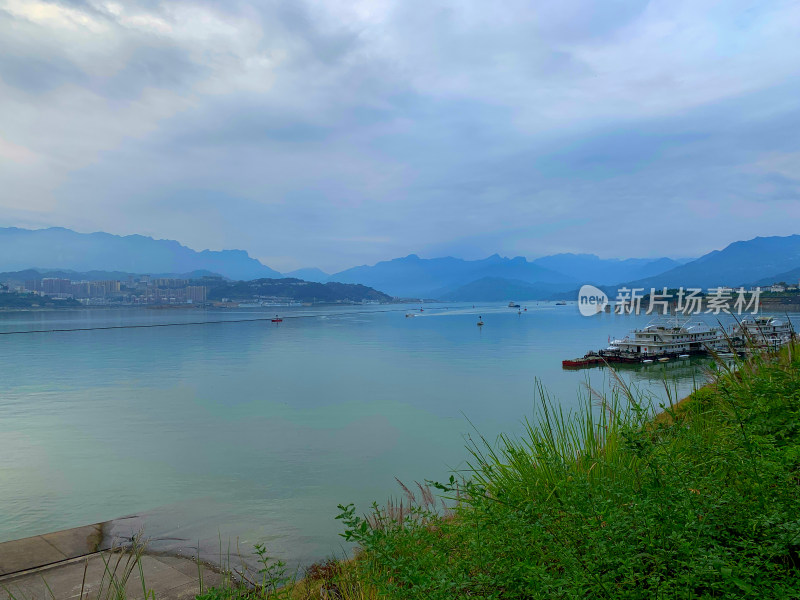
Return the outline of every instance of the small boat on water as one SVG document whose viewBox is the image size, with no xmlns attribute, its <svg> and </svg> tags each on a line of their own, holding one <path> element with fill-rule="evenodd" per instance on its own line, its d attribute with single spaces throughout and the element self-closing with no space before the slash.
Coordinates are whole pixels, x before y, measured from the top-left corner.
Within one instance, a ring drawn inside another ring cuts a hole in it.
<svg viewBox="0 0 800 600">
<path fill-rule="evenodd" d="M 414 313 L 406 313 L 405 316 L 407 318 L 412 318 L 416 316 Z"/>
<path fill-rule="evenodd" d="M 662 357 L 657 360 L 660 362 L 668 362 L 670 359 L 667 357 Z"/>
<path fill-rule="evenodd" d="M 641 363 L 646 364 L 653 363 L 653 360 L 651 359 L 645 359 L 641 361 L 643 362 Z"/>
<path fill-rule="evenodd" d="M 604 363 L 603 358 L 593 352 L 589 352 L 584 356 L 585 357 L 562 361 L 562 368 L 572 369 L 584 367 L 598 366 Z"/>
<path fill-rule="evenodd" d="M 686 359 L 690 358 L 690 355 L 688 354 L 680 354 L 679 357 L 679 359 Z"/>
<path fill-rule="evenodd" d="M 558 301 L 554 303 L 556 304 L 554 305 L 559 306 L 565 306 L 567 304 L 566 301 Z"/>
<path fill-rule="evenodd" d="M 477 326 L 480 327 L 481 327 L 485 324 L 484 323 L 482 319 L 482 316 L 479 316 L 479 321 L 477 322 Z"/>
<path fill-rule="evenodd" d="M 271 319 L 271 322 L 274 323 L 278 323 L 283 322 L 283 319 L 281 318 L 277 315 L 275 315 L 275 317 Z"/>
<path fill-rule="evenodd" d="M 509 308 L 520 308 L 520 305 L 515 303 L 512 300 L 508 305 Z"/>
</svg>

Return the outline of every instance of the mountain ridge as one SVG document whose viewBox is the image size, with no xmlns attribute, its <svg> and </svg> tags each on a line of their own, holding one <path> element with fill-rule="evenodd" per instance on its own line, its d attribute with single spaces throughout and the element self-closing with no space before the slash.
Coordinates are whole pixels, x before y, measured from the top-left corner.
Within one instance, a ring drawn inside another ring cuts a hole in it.
<svg viewBox="0 0 800 600">
<path fill-rule="evenodd" d="M 788 236 L 766 236 L 733 242 L 721 250 L 714 250 L 692 261 L 651 277 L 626 282 L 626 287 L 661 288 L 696 287 L 707 288 L 711 287 L 748 285 L 756 281 L 772 278 L 800 267 L 800 235 L 795 234 Z"/>
<path fill-rule="evenodd" d="M 57 270 L 92 271 L 117 271 L 133 273 L 148 273 L 153 272 L 176 273 L 205 270 L 238 280 L 263 277 L 280 278 L 282 274 L 253 258 L 244 250 L 196 251 L 173 240 L 160 240 L 138 234 L 123 236 L 102 232 L 84 234 L 60 227 L 32 230 L 13 227 L 0 229 L 0 270 L 11 271 L 27 269 L 34 265 L 47 265 L 46 269 Z"/>
</svg>

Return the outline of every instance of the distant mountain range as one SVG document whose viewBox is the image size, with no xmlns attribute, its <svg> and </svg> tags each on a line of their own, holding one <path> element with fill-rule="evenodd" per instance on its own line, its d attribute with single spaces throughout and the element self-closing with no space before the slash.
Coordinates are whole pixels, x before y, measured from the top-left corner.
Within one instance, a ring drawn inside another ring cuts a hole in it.
<svg viewBox="0 0 800 600">
<path fill-rule="evenodd" d="M 765 285 L 778 281 L 797 282 L 800 277 L 800 235 L 760 237 L 747 241 L 734 242 L 722 250 L 713 251 L 697 259 L 601 259 L 594 255 L 580 254 L 559 254 L 528 261 L 523 258 L 507 259 L 496 255 L 480 261 L 463 261 L 459 259 L 421 259 L 414 255 L 400 259 L 378 263 L 372 267 L 359 267 L 329 276 L 331 280 L 341 277 L 375 287 L 393 286 L 391 293 L 401 296 L 417 296 L 453 300 L 532 300 L 576 297 L 579 286 L 588 282 L 613 293 L 622 286 L 650 289 L 686 287 L 712 288 L 718 286 Z M 439 281 L 442 286 L 436 289 L 431 287 L 433 281 Z"/>
<path fill-rule="evenodd" d="M 575 280 L 568 276 L 534 264 L 521 257 L 511 259 L 494 255 L 482 260 L 469 261 L 451 257 L 428 259 L 423 259 L 414 254 L 401 258 L 380 262 L 373 266 L 362 266 L 349 269 L 330 276 L 328 280 L 346 283 L 361 283 L 395 296 L 412 297 L 438 298 L 468 283 L 487 277 L 519 280 L 529 282 L 563 284 L 567 287 Z"/>
<path fill-rule="evenodd" d="M 134 273 L 183 273 L 200 270 L 216 273 L 235 280 L 247 280 L 259 278 L 281 278 L 282 274 L 262 264 L 242 250 L 204 251 L 198 252 L 171 240 L 159 240 L 139 235 L 119 236 L 101 232 L 85 234 L 62 228 L 31 230 L 15 228 L 0 228 L 0 270 L 11 271 L 37 267 L 51 270 L 65 269 L 79 271 L 101 270 Z"/>
<path fill-rule="evenodd" d="M 132 273 L 121 271 L 103 271 L 95 270 L 83 272 L 70 270 L 27 269 L 19 271 L 0 272 L 0 282 L 7 281 L 19 281 L 40 280 L 44 278 L 58 278 L 69 279 L 73 281 L 103 281 L 114 280 L 125 281 L 129 276 L 138 277 L 142 273 Z M 198 270 L 184 273 L 146 273 L 155 278 L 174 278 L 192 280 L 200 279 L 204 277 L 221 277 L 217 274 L 206 270 Z"/>
<path fill-rule="evenodd" d="M 481 260 L 467 260 L 451 257 L 425 259 L 413 254 L 401 258 L 355 267 L 330 275 L 317 268 L 306 268 L 282 274 L 264 265 L 241 250 L 195 251 L 171 240 L 158 240 L 140 235 L 120 236 L 104 233 L 83 234 L 61 228 L 34 230 L 0 227 L 0 270 L 17 271 L 38 267 L 39 276 L 61 276 L 73 279 L 124 279 L 129 273 L 194 278 L 217 274 L 233 280 L 278 279 L 285 276 L 320 283 L 334 282 L 365 285 L 395 297 L 458 300 L 529 300 L 574 297 L 581 284 L 590 283 L 611 291 L 622 285 L 644 288 L 761 285 L 782 280 L 796 282 L 800 273 L 800 235 L 758 238 L 733 243 L 722 250 L 711 252 L 697 259 L 650 258 L 602 259 L 592 254 L 559 254 L 528 260 L 524 257 L 506 258 L 496 254 Z M 16 279 L 34 279 L 17 274 Z"/>
<path fill-rule="evenodd" d="M 627 281 L 654 276 L 684 264 L 693 259 L 682 259 L 678 260 L 669 258 L 645 259 L 640 258 L 620 259 L 600 259 L 597 255 L 587 254 L 557 254 L 536 259 L 533 263 L 568 275 L 576 281 L 598 285 L 616 284 Z"/>
<path fill-rule="evenodd" d="M 800 268 L 800 235 L 783 236 L 757 237 L 751 240 L 734 242 L 722 250 L 711 252 L 695 260 L 653 276 L 628 282 L 628 287 L 657 288 L 665 286 L 675 288 L 682 286 L 706 288 L 718 286 L 763 285 L 787 278 L 791 281 L 796 282 L 797 269 Z"/>
<path fill-rule="evenodd" d="M 360 266 L 331 275 L 327 280 L 364 284 L 400 297 L 419 297 L 456 300 L 487 300 L 495 298 L 542 299 L 575 288 L 584 282 L 597 285 L 608 285 L 663 272 L 680 265 L 684 262 L 668 258 L 646 259 L 604 259 L 588 254 L 558 254 L 529 261 L 523 257 L 509 258 L 494 255 L 482 260 L 469 261 L 451 257 L 423 259 L 413 254 L 402 258 L 381 262 L 373 266 Z"/>
</svg>

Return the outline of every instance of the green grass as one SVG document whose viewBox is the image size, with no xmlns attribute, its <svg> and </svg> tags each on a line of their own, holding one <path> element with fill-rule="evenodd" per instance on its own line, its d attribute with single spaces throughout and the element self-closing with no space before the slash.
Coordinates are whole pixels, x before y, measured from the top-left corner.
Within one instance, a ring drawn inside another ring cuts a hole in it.
<svg viewBox="0 0 800 600">
<path fill-rule="evenodd" d="M 356 563 L 363 584 L 373 586 L 381 598 L 779 598 L 800 597 L 800 370 L 796 346 L 773 356 L 756 356 L 730 369 L 721 364 L 713 382 L 676 407 L 668 400 L 664 415 L 656 419 L 653 403 L 621 384 L 610 398 L 591 393 L 578 411 L 566 415 L 540 390 L 540 412 L 520 437 L 502 436 L 495 444 L 480 438 L 470 446 L 471 467 L 467 475 L 437 486 L 456 503 L 451 515 L 437 507 L 431 499 L 410 494 L 403 506 L 374 507 L 369 516 L 358 516 L 353 506 L 341 506 L 346 538 L 359 544 L 363 552 Z"/>
</svg>

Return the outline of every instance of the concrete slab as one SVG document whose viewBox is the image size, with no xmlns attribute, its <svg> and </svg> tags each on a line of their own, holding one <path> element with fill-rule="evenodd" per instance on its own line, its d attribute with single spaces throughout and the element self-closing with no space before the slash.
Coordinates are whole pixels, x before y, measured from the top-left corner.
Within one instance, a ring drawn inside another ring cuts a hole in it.
<svg viewBox="0 0 800 600">
<path fill-rule="evenodd" d="M 67 556 L 39 535 L 19 540 L 0 544 L 0 576 L 64 560 Z"/>
<path fill-rule="evenodd" d="M 0 575 L 6 575 L 20 571 L 32 569 L 68 559 L 87 555 L 110 547 L 110 543 L 104 541 L 103 530 L 105 523 L 100 523 L 85 526 L 8 542 L 0 543 Z"/>
<path fill-rule="evenodd" d="M 103 524 L 99 523 L 82 527 L 75 528 L 47 534 L 40 536 L 69 558 L 73 558 L 93 553 L 101 550 L 110 548 L 110 543 L 103 544 Z"/>
<path fill-rule="evenodd" d="M 143 589 L 139 567 L 127 553 L 105 551 L 89 557 L 73 560 L 12 576 L 0 577 L 0 600 L 8 600 L 13 598 L 31 600 L 78 600 L 83 592 L 83 598 L 106 597 L 112 573 L 118 585 L 125 583 L 127 600 L 144 600 L 146 591 L 154 594 L 160 600 L 179 600 L 190 599 L 200 592 L 200 584 L 196 562 L 187 558 L 145 555 L 140 558 L 145 585 Z M 203 572 L 204 589 L 219 584 L 222 576 L 205 566 Z"/>
<path fill-rule="evenodd" d="M 71 600 L 83 598 L 116 597 L 115 593 L 109 593 L 109 586 L 125 585 L 127 600 L 145 600 L 145 591 L 161 600 L 190 600 L 201 591 L 201 574 L 204 589 L 221 584 L 222 577 L 216 569 L 203 563 L 199 571 L 195 558 L 144 552 L 140 554 L 139 563 L 129 550 L 111 549 L 112 543 L 130 542 L 130 538 L 121 538 L 110 533 L 109 523 L 99 523 L 0 544 L 0 600 Z"/>
</svg>

